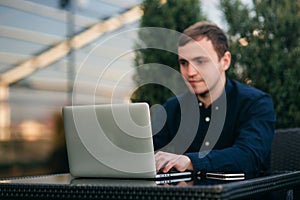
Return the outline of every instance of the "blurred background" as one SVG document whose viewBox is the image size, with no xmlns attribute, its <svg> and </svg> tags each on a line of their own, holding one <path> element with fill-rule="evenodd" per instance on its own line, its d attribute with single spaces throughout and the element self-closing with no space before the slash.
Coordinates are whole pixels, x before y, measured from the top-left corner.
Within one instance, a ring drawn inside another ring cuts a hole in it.
<svg viewBox="0 0 300 200">
<path fill-rule="evenodd" d="M 84 88 L 93 88 L 95 77 L 95 71 L 100 68 L 104 69 L 108 62 L 112 60 L 124 48 L 134 45 L 135 36 L 114 42 L 110 42 L 97 49 L 89 58 L 89 71 L 85 70 L 81 75 L 80 85 L 83 89 L 76 93 L 72 93 L 72 87 L 76 74 L 80 70 L 80 66 L 96 45 L 106 40 L 117 33 L 139 27 L 139 21 L 142 15 L 140 8 L 142 1 L 138 0 L 33 0 L 0 0 L 0 7 L 0 151 L 0 177 L 24 176 L 68 171 L 66 157 L 64 135 L 61 113 L 62 106 L 72 104 L 72 98 L 76 98 L 76 104 L 90 104 L 90 96 Z M 95 96 L 99 98 L 96 103 L 105 103 L 110 101 L 114 84 L 119 79 L 123 72 L 133 67 L 134 55 L 127 55 L 119 59 L 114 65 L 113 70 L 106 72 L 102 79 L 101 87 L 97 89 Z M 128 101 L 128 97 L 123 95 L 134 86 L 133 80 L 123 80 L 122 88 L 118 90 L 120 101 Z M 77 36 L 83 42 L 74 47 L 66 40 Z M 116 22 L 110 22 L 107 26 L 102 24 L 111 19 L 118 19 L 118 15 L 126 18 Z M 215 1 L 206 1 L 208 7 L 215 9 Z M 98 26 L 98 30 L 94 31 L 93 28 Z"/>
<path fill-rule="evenodd" d="M 139 7 L 140 1 L 134 0 L 46 0 L 0 0 L 0 7 L 0 150 L 0 177 L 7 177 L 42 174 L 68 171 L 65 148 L 64 133 L 61 114 L 62 105 L 72 105 L 72 94 L 78 104 L 86 104 L 90 102 L 90 95 L 86 93 L 84 88 L 92 88 L 95 80 L 95 71 L 102 68 L 121 51 L 123 45 L 127 46 L 133 43 L 133 38 L 126 38 L 120 43 L 105 45 L 97 50 L 89 59 L 89 71 L 85 70 L 81 75 L 80 85 L 82 89 L 75 95 L 72 91 L 72 87 L 76 74 L 85 58 L 97 44 L 116 32 L 137 27 L 141 14 Z M 95 92 L 99 103 L 109 102 L 114 81 L 118 80 L 123 71 L 132 67 L 132 54 L 117 61 L 113 70 L 106 72 L 102 79 L 102 86 Z M 132 80 L 125 80 L 120 90 L 126 91 L 133 86 Z M 74 47 L 68 40 L 76 37 L 81 43 Z M 103 24 L 110 19 L 121 20 L 111 22 L 107 25 Z M 120 101 L 125 101 L 124 97 L 120 94 Z M 116 17 L 125 15 L 123 20 Z"/>
<path fill-rule="evenodd" d="M 134 53 L 121 54 L 129 49 L 135 47 L 135 42 L 138 36 L 135 32 L 117 37 L 120 33 L 143 26 L 150 26 L 143 17 L 147 15 L 154 19 L 155 14 L 164 15 L 182 16 L 182 20 L 188 20 L 183 17 L 189 13 L 188 6 L 195 7 L 195 21 L 199 19 L 205 19 L 215 23 L 228 32 L 233 48 L 233 65 L 229 75 L 243 82 L 259 87 L 274 95 L 277 114 L 283 113 L 278 127 L 294 127 L 299 125 L 300 119 L 300 109 L 298 104 L 300 84 L 290 80 L 298 80 L 292 76 L 300 75 L 298 67 L 300 51 L 299 41 L 296 37 L 299 32 L 299 0 L 265 1 L 254 1 L 250 0 L 234 1 L 204 0 L 200 1 L 190 0 L 179 1 L 169 0 L 156 0 L 150 1 L 132 0 L 0 0 L 0 177 L 10 177 L 68 172 L 68 165 L 65 146 L 64 131 L 61 110 L 63 106 L 73 104 L 109 103 L 111 99 L 117 82 L 122 79 L 115 97 L 116 102 L 128 102 L 132 98 L 128 92 L 135 88 L 136 82 L 132 76 L 124 79 L 123 74 L 135 68 L 136 62 Z M 172 28 L 169 22 L 165 16 L 166 24 L 160 25 L 157 20 L 152 26 Z M 298 68 L 290 68 L 290 63 L 275 55 L 280 55 L 293 61 L 293 66 Z M 288 13 L 289 17 L 283 18 L 289 23 L 282 23 L 282 13 Z M 182 21 L 180 27 L 186 27 L 192 21 Z M 260 79 L 262 73 L 270 75 L 270 79 Z M 282 89 L 280 93 L 276 88 L 284 88 L 285 84 L 289 86 L 289 91 Z M 101 75 L 101 84 L 95 88 L 95 82 L 99 81 L 99 75 Z M 277 37 L 280 45 L 273 45 Z M 284 30 L 293 30 L 288 35 Z M 157 7 L 151 10 L 151 4 Z M 289 102 L 291 106 L 287 106 L 284 102 Z M 174 11 L 175 6 L 181 8 Z M 274 52 L 267 56 L 266 52 Z M 138 101 L 146 97 L 142 95 Z M 278 92 L 282 96 L 275 96 Z M 74 89 L 75 79 L 77 85 Z M 294 97 L 288 96 L 293 93 Z M 108 65 L 112 66 L 107 70 Z M 294 40 L 290 41 L 291 36 Z"/>
</svg>

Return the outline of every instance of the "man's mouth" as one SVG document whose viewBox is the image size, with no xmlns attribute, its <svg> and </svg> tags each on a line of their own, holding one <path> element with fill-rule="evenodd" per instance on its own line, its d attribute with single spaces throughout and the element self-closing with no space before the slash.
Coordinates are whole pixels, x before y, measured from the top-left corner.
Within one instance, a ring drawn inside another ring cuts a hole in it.
<svg viewBox="0 0 300 200">
<path fill-rule="evenodd" d="M 192 79 L 188 79 L 188 82 L 191 84 L 199 83 L 200 82 L 204 80 L 198 80 Z"/>
</svg>

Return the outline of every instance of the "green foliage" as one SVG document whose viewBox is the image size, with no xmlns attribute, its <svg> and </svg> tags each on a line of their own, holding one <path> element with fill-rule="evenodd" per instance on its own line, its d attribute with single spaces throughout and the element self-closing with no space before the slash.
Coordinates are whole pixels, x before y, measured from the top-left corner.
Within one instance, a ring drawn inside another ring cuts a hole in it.
<svg viewBox="0 0 300 200">
<path fill-rule="evenodd" d="M 300 99 L 299 90 L 300 92 L 300 81 L 298 80 L 300 73 L 300 4 L 299 0 L 252 0 L 253 7 L 244 5 L 238 0 L 221 0 L 221 6 L 228 24 L 228 34 L 231 40 L 231 50 L 233 57 L 231 67 L 228 74 L 231 78 L 235 78 L 243 82 L 250 84 L 267 92 L 271 95 L 274 101 L 277 118 L 277 128 L 296 127 L 300 125 L 300 105 L 298 102 Z"/>
<path fill-rule="evenodd" d="M 201 19 L 200 10 L 200 4 L 199 0 L 169 0 L 165 1 L 159 0 L 144 0 L 142 4 L 142 9 L 145 11 L 140 23 L 140 27 L 159 27 L 174 30 L 182 33 L 184 29 L 190 25 Z M 136 85 L 140 86 L 144 81 L 149 79 L 150 76 L 161 80 L 170 82 L 175 85 L 177 83 L 176 78 L 170 74 L 165 74 L 158 68 L 149 67 L 147 70 L 138 67 L 149 63 L 156 63 L 168 66 L 178 71 L 179 69 L 177 56 L 174 52 L 170 52 L 154 48 L 143 48 L 144 44 L 148 47 L 154 47 L 164 45 L 171 46 L 164 49 L 177 49 L 176 43 L 170 44 L 154 44 L 160 41 L 153 40 L 153 38 L 160 38 L 161 41 L 167 43 L 169 35 L 162 35 L 156 32 L 146 33 L 140 30 L 139 36 L 143 44 L 137 43 L 136 47 L 141 49 L 136 51 L 135 65 L 137 66 L 136 70 L 136 74 L 134 78 Z M 169 97 L 174 95 L 168 88 L 157 84 L 148 84 L 138 88 L 132 96 L 132 102 L 146 102 L 151 105 L 164 103 Z"/>
</svg>

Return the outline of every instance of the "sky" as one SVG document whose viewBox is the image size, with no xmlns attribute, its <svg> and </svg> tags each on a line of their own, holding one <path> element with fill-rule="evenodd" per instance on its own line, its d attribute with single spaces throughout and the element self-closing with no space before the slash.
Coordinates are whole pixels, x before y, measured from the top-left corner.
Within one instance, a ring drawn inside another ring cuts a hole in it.
<svg viewBox="0 0 300 200">
<path fill-rule="evenodd" d="M 219 0 L 202 0 L 201 3 L 202 8 L 202 12 L 206 15 L 208 19 L 217 24 L 219 27 L 223 28 L 227 27 L 223 24 L 225 23 L 221 20 L 223 19 L 221 11 L 218 8 Z"/>
</svg>

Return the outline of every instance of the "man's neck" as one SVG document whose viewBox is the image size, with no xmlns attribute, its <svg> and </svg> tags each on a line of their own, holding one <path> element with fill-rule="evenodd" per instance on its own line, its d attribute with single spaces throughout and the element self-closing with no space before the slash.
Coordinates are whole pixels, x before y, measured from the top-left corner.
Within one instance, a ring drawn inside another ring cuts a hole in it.
<svg viewBox="0 0 300 200">
<path fill-rule="evenodd" d="M 225 77 L 221 79 L 220 80 L 214 88 L 213 90 L 205 92 L 201 94 L 197 94 L 197 96 L 198 100 L 202 102 L 207 109 L 212 103 L 213 102 L 221 96 L 225 88 L 226 81 L 226 77 Z"/>
<path fill-rule="evenodd" d="M 211 97 L 208 91 L 207 93 L 201 94 L 197 94 L 197 97 L 199 101 L 203 103 L 206 108 L 210 106 L 212 102 Z"/>
</svg>

